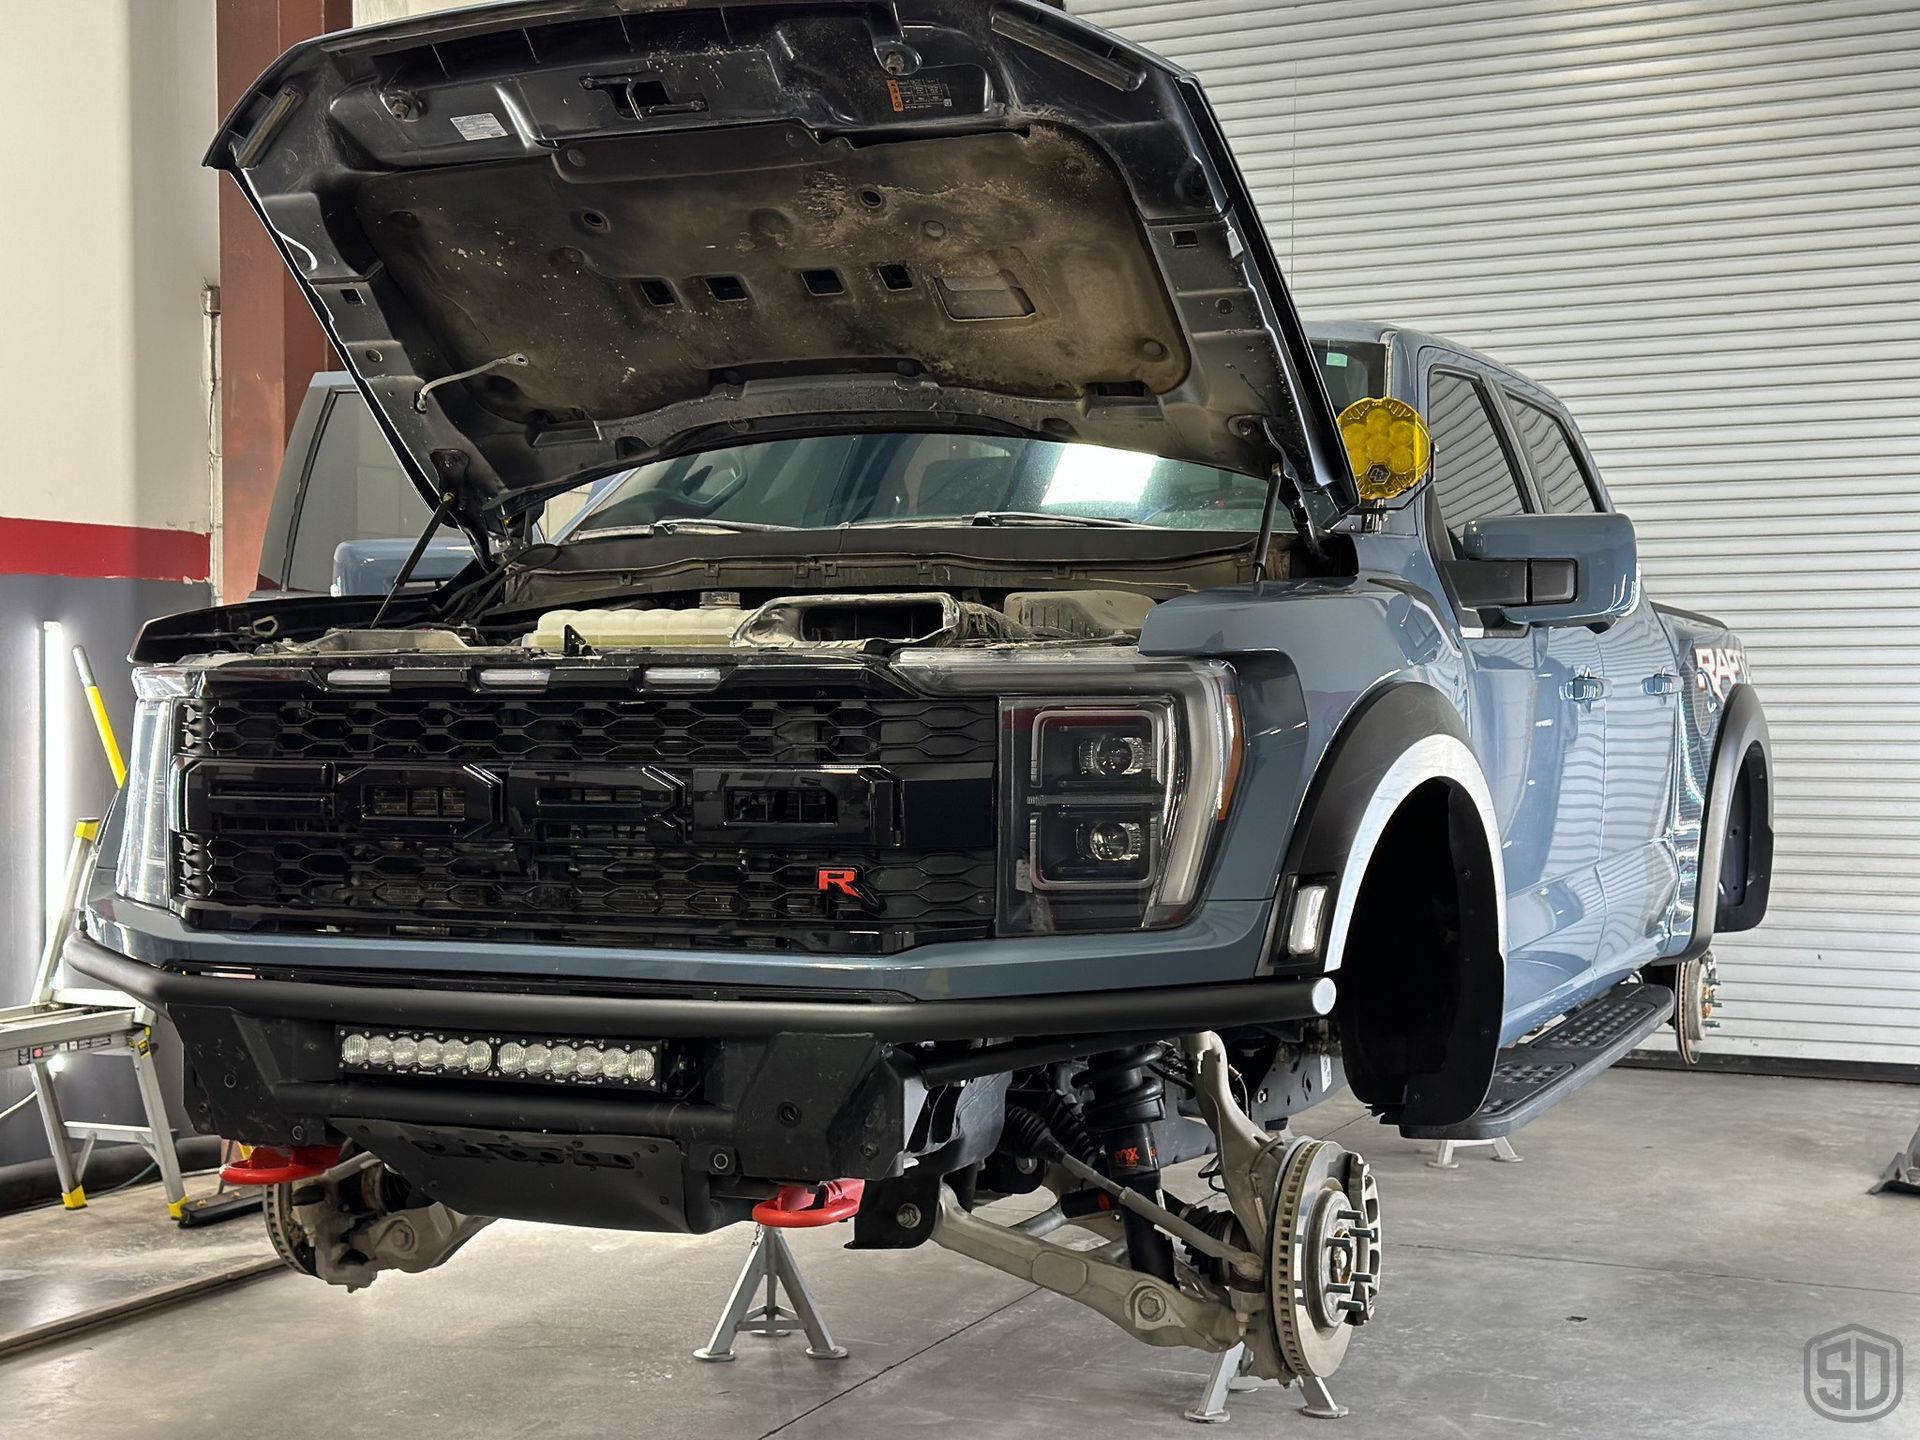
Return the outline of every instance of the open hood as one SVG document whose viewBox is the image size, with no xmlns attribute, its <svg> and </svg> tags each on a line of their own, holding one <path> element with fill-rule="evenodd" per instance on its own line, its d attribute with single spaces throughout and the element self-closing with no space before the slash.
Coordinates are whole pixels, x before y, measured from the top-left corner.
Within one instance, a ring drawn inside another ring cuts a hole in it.
<svg viewBox="0 0 1920 1440">
<path fill-rule="evenodd" d="M 1325 514 L 1349 507 L 1344 457 L 1306 339 L 1216 123 L 1190 76 L 1048 6 L 1016 0 L 702 4 L 702 0 L 526 0 L 329 35 L 293 48 L 260 79 L 217 136 L 207 162 L 236 175 L 428 499 L 451 494 L 454 517 L 475 537 L 508 533 L 515 513 L 558 485 L 655 456 L 758 438 L 851 428 L 976 429 L 1094 443 L 1267 475 L 1286 453 Z"/>
</svg>

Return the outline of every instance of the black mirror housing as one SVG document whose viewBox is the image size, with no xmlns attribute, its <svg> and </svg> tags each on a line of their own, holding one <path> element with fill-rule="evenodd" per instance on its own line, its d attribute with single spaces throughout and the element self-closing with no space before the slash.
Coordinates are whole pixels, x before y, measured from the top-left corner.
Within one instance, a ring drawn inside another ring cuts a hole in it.
<svg viewBox="0 0 1920 1440">
<path fill-rule="evenodd" d="M 1639 593 L 1637 542 L 1631 522 L 1623 514 L 1533 514 L 1490 517 L 1467 524 L 1462 541 L 1463 556 L 1446 567 L 1457 601 L 1467 608 L 1498 611 L 1510 624 L 1607 624 L 1630 611 Z"/>
</svg>

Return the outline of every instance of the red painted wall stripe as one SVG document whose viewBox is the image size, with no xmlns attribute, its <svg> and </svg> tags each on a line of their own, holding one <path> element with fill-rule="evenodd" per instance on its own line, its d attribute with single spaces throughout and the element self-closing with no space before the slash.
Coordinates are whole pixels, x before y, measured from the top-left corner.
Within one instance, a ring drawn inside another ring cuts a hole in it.
<svg viewBox="0 0 1920 1440">
<path fill-rule="evenodd" d="M 209 577 L 209 536 L 201 532 L 43 520 L 0 516 L 0 575 L 52 575 L 91 578 L 131 578 L 168 581 L 206 581 Z"/>
</svg>

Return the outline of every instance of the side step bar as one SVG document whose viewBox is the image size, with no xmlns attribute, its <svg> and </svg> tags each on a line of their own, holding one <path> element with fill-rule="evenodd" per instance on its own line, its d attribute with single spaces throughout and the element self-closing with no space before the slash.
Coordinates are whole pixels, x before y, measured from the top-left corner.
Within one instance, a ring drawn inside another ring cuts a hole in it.
<svg viewBox="0 0 1920 1440">
<path fill-rule="evenodd" d="M 1450 1126 L 1402 1126 L 1399 1133 L 1409 1138 L 1447 1140 L 1488 1140 L 1508 1136 L 1584 1087 L 1662 1025 L 1674 1014 L 1674 991 L 1664 986 L 1628 981 L 1573 1009 L 1559 1024 L 1531 1040 L 1500 1050 L 1488 1095 L 1478 1111 L 1466 1120 Z"/>
</svg>

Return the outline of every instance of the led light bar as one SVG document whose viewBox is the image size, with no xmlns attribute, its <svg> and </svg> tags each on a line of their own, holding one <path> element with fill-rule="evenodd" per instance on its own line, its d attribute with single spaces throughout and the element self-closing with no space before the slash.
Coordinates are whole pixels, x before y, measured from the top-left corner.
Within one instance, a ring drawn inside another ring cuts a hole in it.
<svg viewBox="0 0 1920 1440">
<path fill-rule="evenodd" d="M 480 1037 L 435 1033 L 344 1030 L 339 1033 L 339 1058 L 343 1069 L 372 1074 L 402 1074 L 643 1088 L 657 1088 L 663 1067 L 659 1042 L 574 1038 Z"/>
</svg>

